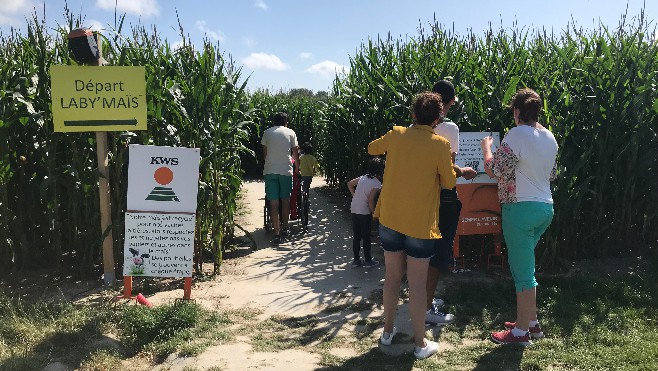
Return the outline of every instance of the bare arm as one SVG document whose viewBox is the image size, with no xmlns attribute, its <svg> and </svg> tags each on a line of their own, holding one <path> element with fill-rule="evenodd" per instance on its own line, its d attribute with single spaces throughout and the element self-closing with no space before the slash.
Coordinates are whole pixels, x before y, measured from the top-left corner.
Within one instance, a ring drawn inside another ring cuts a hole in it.
<svg viewBox="0 0 658 371">
<path fill-rule="evenodd" d="M 267 157 L 267 146 L 263 145 L 262 147 L 263 151 L 263 159 L 265 160 Z"/>
<path fill-rule="evenodd" d="M 452 155 L 453 169 L 455 172 L 457 178 L 462 177 L 467 180 L 473 179 L 477 175 L 477 171 L 470 167 L 466 167 L 460 168 L 455 162 L 456 153 L 452 151 Z"/>
<path fill-rule="evenodd" d="M 359 178 L 355 178 L 348 182 L 347 185 L 349 190 L 353 197 L 355 190 L 359 180 Z"/>
<path fill-rule="evenodd" d="M 370 192 L 368 196 L 368 204 L 370 211 L 371 214 L 373 214 L 375 210 L 376 206 L 375 199 L 378 194 L 379 194 L 380 190 L 379 188 L 373 188 Z"/>
<path fill-rule="evenodd" d="M 493 155 L 491 149 L 493 142 L 493 137 L 485 137 L 480 142 L 483 154 L 484 168 L 487 174 L 492 178 L 496 178 L 496 177 L 490 165 L 493 160 Z"/>
</svg>

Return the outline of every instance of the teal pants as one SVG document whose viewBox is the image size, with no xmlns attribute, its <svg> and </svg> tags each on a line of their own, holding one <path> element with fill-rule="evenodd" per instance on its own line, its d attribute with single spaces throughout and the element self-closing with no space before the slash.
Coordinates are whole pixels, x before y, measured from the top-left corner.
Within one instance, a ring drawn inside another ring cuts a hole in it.
<svg viewBox="0 0 658 371">
<path fill-rule="evenodd" d="M 502 205 L 502 227 L 505 241 L 508 251 L 508 260 L 517 293 L 526 289 L 532 289 L 538 285 L 535 276 L 535 249 L 539 240 L 550 224 L 554 213 L 552 204 L 537 202 L 520 202 L 516 203 L 506 203 Z"/>
</svg>

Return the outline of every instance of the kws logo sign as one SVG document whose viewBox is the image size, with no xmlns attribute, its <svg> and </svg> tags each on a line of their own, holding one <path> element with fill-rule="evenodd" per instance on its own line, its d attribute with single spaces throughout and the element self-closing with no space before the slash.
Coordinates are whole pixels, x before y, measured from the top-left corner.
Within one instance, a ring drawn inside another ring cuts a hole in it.
<svg viewBox="0 0 658 371">
<path fill-rule="evenodd" d="M 189 148 L 131 145 L 130 152 L 128 194 L 128 210 L 143 211 L 172 212 L 183 212 L 196 213 L 196 201 L 198 190 L 198 172 L 200 156 L 199 149 Z"/>
</svg>

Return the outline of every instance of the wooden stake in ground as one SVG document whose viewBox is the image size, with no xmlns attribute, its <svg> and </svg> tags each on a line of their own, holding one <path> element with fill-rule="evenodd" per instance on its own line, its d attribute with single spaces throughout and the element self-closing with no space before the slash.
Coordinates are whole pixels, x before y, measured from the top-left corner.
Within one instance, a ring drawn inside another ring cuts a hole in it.
<svg viewBox="0 0 658 371">
<path fill-rule="evenodd" d="M 105 131 L 96 131 L 97 157 L 99 180 L 99 196 L 101 224 L 101 234 L 104 236 L 102 245 L 103 249 L 104 285 L 107 287 L 114 287 L 116 281 L 115 270 L 112 224 L 111 211 L 111 202 L 109 176 L 109 156 L 107 134 Z M 94 65 L 102 66 L 102 43 L 100 38 L 100 34 L 95 34 L 99 53 L 99 58 Z"/>
</svg>

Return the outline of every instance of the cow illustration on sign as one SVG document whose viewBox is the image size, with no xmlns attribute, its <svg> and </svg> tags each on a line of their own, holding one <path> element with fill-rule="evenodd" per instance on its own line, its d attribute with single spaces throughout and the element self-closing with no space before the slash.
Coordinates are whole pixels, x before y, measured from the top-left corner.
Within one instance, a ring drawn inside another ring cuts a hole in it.
<svg viewBox="0 0 658 371">
<path fill-rule="evenodd" d="M 144 259 L 150 257 L 150 254 L 145 254 L 147 253 L 140 254 L 140 251 L 132 248 L 129 248 L 130 253 L 133 255 L 132 260 L 131 274 L 136 275 L 143 275 L 145 270 L 144 269 Z"/>
<path fill-rule="evenodd" d="M 180 201 L 174 192 L 172 188 L 166 187 L 173 179 L 174 174 L 170 168 L 164 166 L 157 169 L 154 173 L 154 178 L 157 183 L 162 186 L 156 186 L 151 192 L 145 200 L 160 201 L 173 201 L 180 202 Z"/>
</svg>

